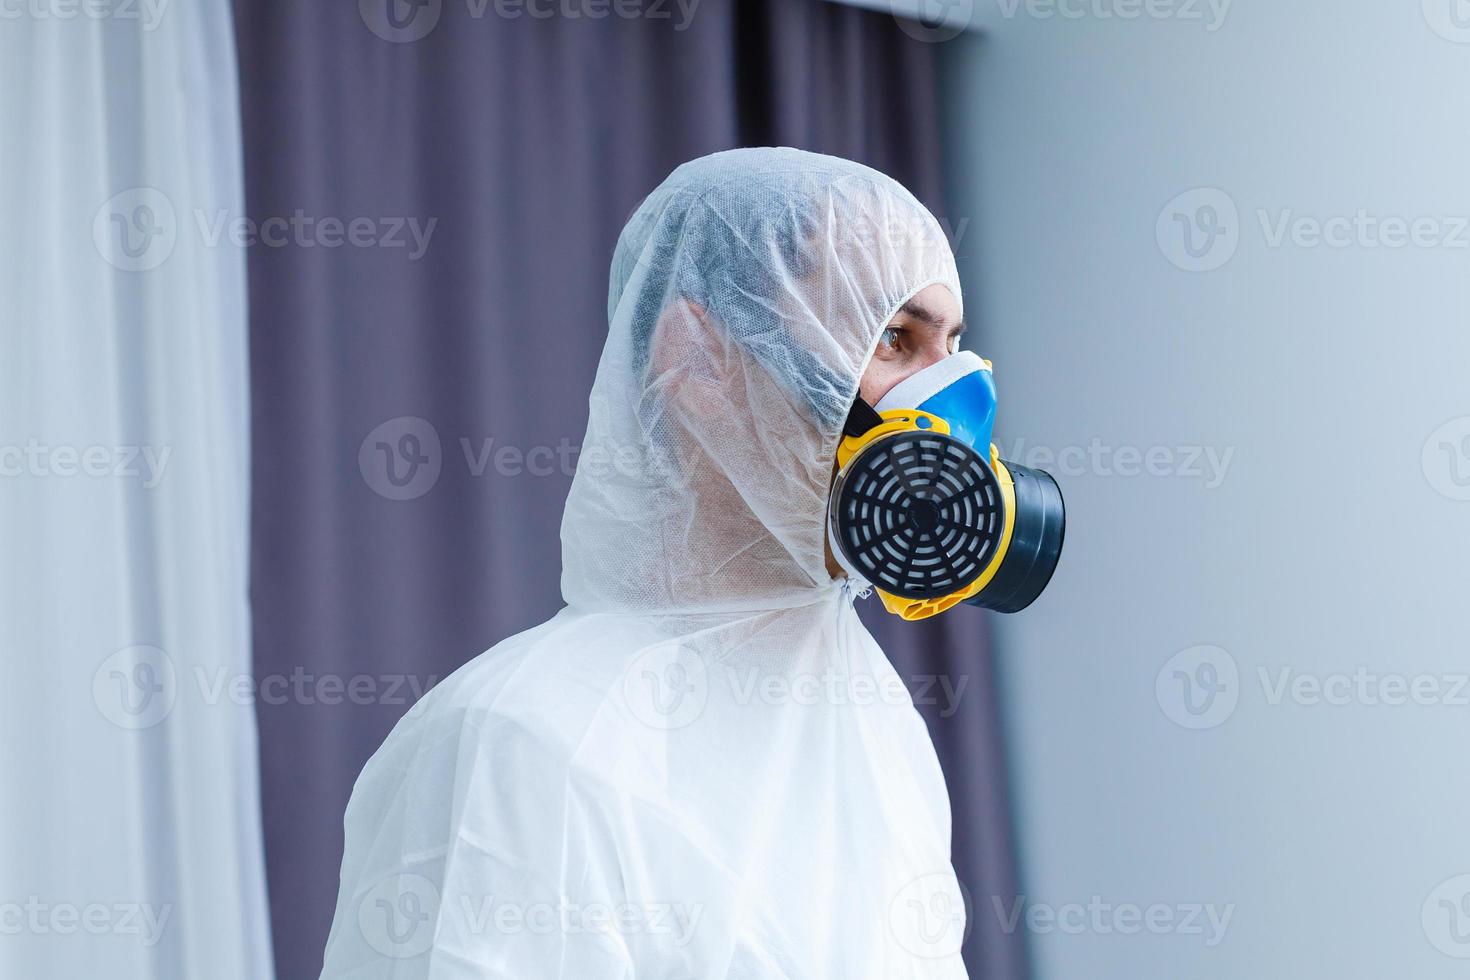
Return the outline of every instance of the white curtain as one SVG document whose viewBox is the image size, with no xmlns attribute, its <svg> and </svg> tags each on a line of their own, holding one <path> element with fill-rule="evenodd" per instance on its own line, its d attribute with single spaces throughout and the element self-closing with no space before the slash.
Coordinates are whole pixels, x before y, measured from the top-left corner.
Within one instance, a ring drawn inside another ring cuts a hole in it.
<svg viewBox="0 0 1470 980">
<path fill-rule="evenodd" d="M 247 607 L 248 426 L 244 255 L 224 237 L 212 237 L 220 216 L 242 216 L 238 106 L 230 9 L 225 0 L 24 0 L 0 5 L 0 533 L 0 978 L 268 978 L 271 972 L 263 877 Z"/>
</svg>

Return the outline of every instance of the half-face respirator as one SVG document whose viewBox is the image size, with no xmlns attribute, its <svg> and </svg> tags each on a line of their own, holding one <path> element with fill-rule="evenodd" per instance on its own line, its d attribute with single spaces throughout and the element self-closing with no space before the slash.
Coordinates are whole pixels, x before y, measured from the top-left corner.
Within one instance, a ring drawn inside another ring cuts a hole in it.
<svg viewBox="0 0 1470 980">
<path fill-rule="evenodd" d="M 962 602 L 1002 612 L 1023 610 L 1044 590 L 1057 564 L 1063 543 L 1065 515 L 1061 491 L 1050 474 L 1001 460 L 991 439 L 996 403 L 991 364 L 966 350 L 940 360 L 897 385 L 874 407 L 860 397 L 853 403 L 837 452 L 838 471 L 829 501 L 829 527 L 837 558 L 849 575 L 873 585 L 887 610 L 907 620 L 925 619 Z"/>
</svg>

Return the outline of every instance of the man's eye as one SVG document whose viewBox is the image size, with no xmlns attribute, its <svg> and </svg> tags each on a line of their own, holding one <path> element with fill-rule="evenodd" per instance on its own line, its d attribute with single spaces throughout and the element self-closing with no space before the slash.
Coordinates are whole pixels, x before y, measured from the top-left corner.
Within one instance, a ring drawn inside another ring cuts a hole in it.
<svg viewBox="0 0 1470 980">
<path fill-rule="evenodd" d="M 892 327 L 886 327 L 882 332 L 880 339 L 880 346 L 889 350 L 899 350 L 901 339 L 899 330 Z"/>
</svg>

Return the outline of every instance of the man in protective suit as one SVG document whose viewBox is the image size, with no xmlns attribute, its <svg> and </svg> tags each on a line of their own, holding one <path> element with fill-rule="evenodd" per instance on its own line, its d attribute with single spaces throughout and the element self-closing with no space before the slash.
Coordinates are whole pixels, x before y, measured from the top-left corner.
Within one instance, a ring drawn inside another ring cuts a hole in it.
<svg viewBox="0 0 1470 980">
<path fill-rule="evenodd" d="M 608 336 L 590 399 L 589 425 L 562 524 L 564 608 L 547 623 L 505 640 L 442 682 L 398 724 L 358 779 L 346 814 L 341 886 L 322 978 L 553 980 L 963 977 L 964 906 L 950 863 L 950 808 L 928 733 L 895 672 L 854 612 L 854 588 L 835 565 L 826 538 L 827 506 L 844 419 L 858 394 L 873 405 L 896 383 L 953 352 L 962 318 L 954 258 L 935 219 L 894 180 L 849 161 L 782 148 L 718 153 L 681 166 L 647 198 L 623 231 L 612 262 Z"/>
</svg>

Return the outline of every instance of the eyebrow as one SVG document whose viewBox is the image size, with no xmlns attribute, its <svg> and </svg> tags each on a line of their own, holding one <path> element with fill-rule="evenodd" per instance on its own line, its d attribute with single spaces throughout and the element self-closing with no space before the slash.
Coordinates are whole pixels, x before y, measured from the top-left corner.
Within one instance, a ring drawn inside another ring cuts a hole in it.
<svg viewBox="0 0 1470 980">
<path fill-rule="evenodd" d="M 910 299 L 900 307 L 899 312 L 904 313 L 921 321 L 934 328 L 942 328 L 944 324 L 944 318 L 914 299 Z M 948 332 L 950 337 L 959 337 L 967 330 L 967 324 L 962 321 L 960 323 L 950 328 Z"/>
</svg>

